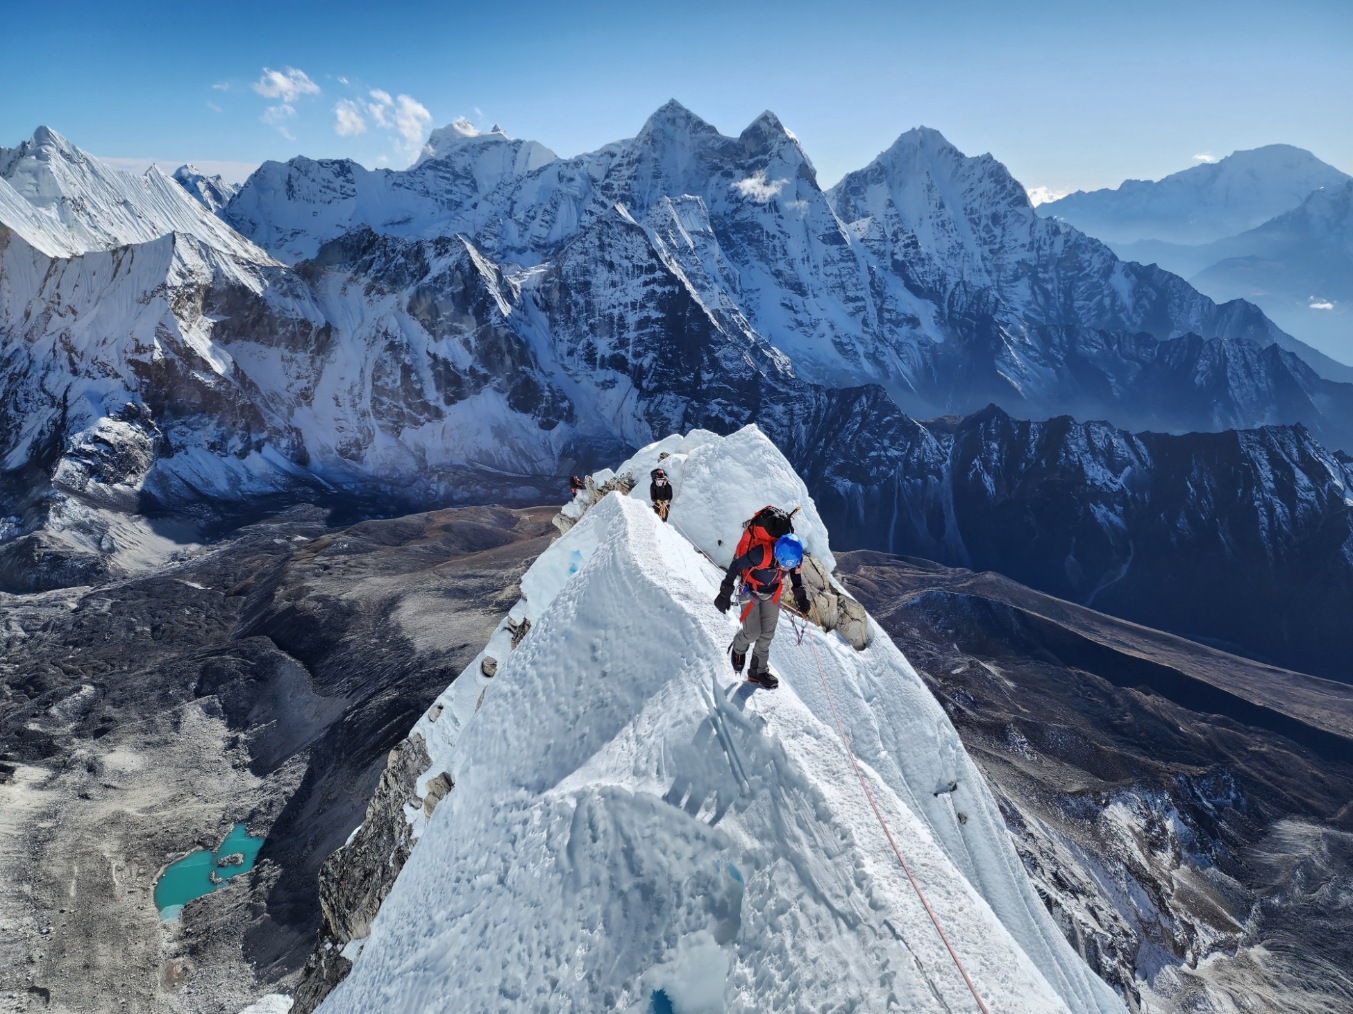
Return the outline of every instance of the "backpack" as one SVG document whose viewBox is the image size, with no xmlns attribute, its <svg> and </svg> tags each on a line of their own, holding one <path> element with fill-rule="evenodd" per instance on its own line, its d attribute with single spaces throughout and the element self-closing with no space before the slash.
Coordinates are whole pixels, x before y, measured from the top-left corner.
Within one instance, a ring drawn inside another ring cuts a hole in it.
<svg viewBox="0 0 1353 1014">
<path fill-rule="evenodd" d="M 767 505 L 753 515 L 744 525 L 744 531 L 738 543 L 734 554 L 735 558 L 740 557 L 757 545 L 765 545 L 772 553 L 775 542 L 782 536 L 793 533 L 791 515 L 776 507 Z M 767 561 L 773 561 L 773 556 L 769 556 Z"/>
</svg>

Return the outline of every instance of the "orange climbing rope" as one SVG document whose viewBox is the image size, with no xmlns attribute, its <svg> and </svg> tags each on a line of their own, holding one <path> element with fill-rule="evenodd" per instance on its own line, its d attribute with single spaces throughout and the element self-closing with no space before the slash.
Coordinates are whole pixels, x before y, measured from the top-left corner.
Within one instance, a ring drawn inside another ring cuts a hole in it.
<svg viewBox="0 0 1353 1014">
<path fill-rule="evenodd" d="M 973 982 L 943 930 L 937 917 L 920 886 L 910 870 L 869 788 L 851 747 L 822 666 L 815 639 L 810 638 L 816 666 L 828 700 L 840 738 L 862 789 L 895 855 L 953 961 L 960 972 L 982 1014 L 990 1014 L 989 1010 L 978 993 Z"/>
</svg>

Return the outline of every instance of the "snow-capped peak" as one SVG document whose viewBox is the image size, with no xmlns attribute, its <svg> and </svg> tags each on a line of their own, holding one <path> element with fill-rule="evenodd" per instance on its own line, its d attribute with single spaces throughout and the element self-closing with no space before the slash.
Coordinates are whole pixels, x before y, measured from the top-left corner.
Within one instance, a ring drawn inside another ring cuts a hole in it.
<svg viewBox="0 0 1353 1014">
<path fill-rule="evenodd" d="M 410 807 L 420 837 L 357 954 L 352 973 L 326 1000 L 323 1011 L 533 1008 L 624 1011 L 971 1010 L 971 997 L 888 844 L 880 819 L 892 827 L 978 991 L 1000 1012 L 1122 1011 L 1122 1003 L 1074 954 L 1031 887 L 990 792 L 938 703 L 885 633 L 861 651 L 810 625 L 799 641 L 785 619 L 770 660 L 784 680 L 776 693 L 754 692 L 728 670 L 727 645 L 735 621 L 711 606 L 723 571 L 706 559 L 737 540 L 740 511 L 725 500 L 757 476 L 759 498 L 790 497 L 803 486 L 770 442 L 753 428 L 723 439 L 702 431 L 647 447 L 623 467 L 644 474 L 663 448 L 675 491 L 670 525 L 657 520 L 642 488 L 606 496 L 534 563 L 521 582 L 523 596 L 489 644 L 417 726 L 433 762 L 418 789 L 443 774 L 451 789 L 429 818 Z M 827 534 L 805 502 L 804 541 L 825 552 Z M 847 756 L 848 742 L 879 810 L 877 818 Z"/>
<path fill-rule="evenodd" d="M 44 125 L 37 127 L 31 139 L 23 142 L 16 148 L 7 150 L 0 147 L 0 176 L 8 177 L 14 164 L 24 158 L 31 158 L 38 161 L 48 161 L 55 158 L 62 158 L 77 162 L 83 158 L 83 153 L 56 131 Z"/>
<path fill-rule="evenodd" d="M 919 126 L 904 133 L 874 161 L 885 174 L 901 183 L 915 184 L 911 177 L 922 176 L 947 185 L 979 185 L 981 202 L 995 201 L 1001 207 L 1019 209 L 1031 208 L 1027 194 L 1005 167 L 989 153 L 975 156 L 967 156 L 955 146 L 939 131 L 925 126 Z"/>
<path fill-rule="evenodd" d="M 721 136 L 714 127 L 674 99 L 670 99 L 647 119 L 637 136 L 641 142 L 649 144 L 664 142 L 694 143 L 697 138 L 715 139 Z"/>
<path fill-rule="evenodd" d="M 423 148 L 415 167 L 428 161 L 456 157 L 467 151 L 483 152 L 488 148 L 506 145 L 515 152 L 513 171 L 520 173 L 528 172 L 554 160 L 557 156 L 545 146 L 533 141 L 513 141 L 500 126 L 494 125 L 489 131 L 481 131 L 467 118 L 461 117 L 446 126 L 433 131 Z"/>
<path fill-rule="evenodd" d="M 47 256 L 65 256 L 147 242 L 174 232 L 195 237 L 212 248 L 255 263 L 273 263 L 267 255 L 214 216 L 187 191 L 155 166 L 140 176 L 120 171 L 74 146 L 51 128 L 39 127 L 31 140 L 13 149 L 0 150 L 0 222 Z"/>
<path fill-rule="evenodd" d="M 1149 238 L 1187 244 L 1202 244 L 1243 232 L 1298 206 L 1314 190 L 1347 182 L 1351 177 L 1304 150 L 1290 145 L 1276 144 L 1235 152 L 1215 162 L 1197 165 L 1154 181 L 1129 179 L 1116 188 L 1076 192 L 1041 206 L 1045 213 L 1055 215 L 1110 243 L 1130 243 Z"/>
<path fill-rule="evenodd" d="M 773 112 L 767 110 L 755 119 L 739 136 L 739 141 L 750 158 L 773 157 L 785 162 L 806 166 L 811 170 L 813 165 L 793 133 L 787 129 Z"/>
</svg>

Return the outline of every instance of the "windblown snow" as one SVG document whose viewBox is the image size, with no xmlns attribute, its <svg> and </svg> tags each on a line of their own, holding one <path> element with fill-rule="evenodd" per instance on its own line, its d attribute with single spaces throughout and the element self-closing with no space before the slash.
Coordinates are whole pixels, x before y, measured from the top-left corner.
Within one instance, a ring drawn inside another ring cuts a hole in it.
<svg viewBox="0 0 1353 1014">
<path fill-rule="evenodd" d="M 501 663 L 490 680 L 474 661 L 414 730 L 427 740 L 434 774 L 447 771 L 455 785 L 427 822 L 411 809 L 420 837 L 346 979 L 324 1004 L 324 1011 L 533 1010 L 567 1011 L 972 1011 L 975 1002 L 902 871 L 853 771 L 832 717 L 838 711 L 870 792 L 989 1009 L 1007 1012 L 1119 1011 L 1123 1005 L 1066 944 L 1026 878 L 991 795 L 939 705 L 882 629 L 863 652 L 812 626 L 801 639 L 785 617 L 770 656 L 782 688 L 763 692 L 735 679 L 726 658 L 736 619 L 712 608 L 722 570 L 699 552 L 727 560 L 745 514 L 766 502 L 801 506 L 795 525 L 810 551 L 830 566 L 828 536 L 800 480 L 769 440 L 752 426 L 724 439 L 701 431 L 648 446 L 619 468 L 641 480 L 631 495 L 608 494 L 545 552 L 525 575 L 510 626 L 531 625 L 514 651 L 507 620 L 484 651 Z M 661 455 L 676 490 L 670 524 L 662 524 L 647 504 L 647 473 Z"/>
</svg>

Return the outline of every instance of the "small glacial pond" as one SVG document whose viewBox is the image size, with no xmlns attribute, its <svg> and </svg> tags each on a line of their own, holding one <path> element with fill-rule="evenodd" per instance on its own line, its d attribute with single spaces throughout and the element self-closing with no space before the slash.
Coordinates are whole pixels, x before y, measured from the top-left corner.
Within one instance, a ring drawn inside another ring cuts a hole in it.
<svg viewBox="0 0 1353 1014">
<path fill-rule="evenodd" d="M 154 900 L 162 920 L 172 920 L 178 917 L 183 905 L 222 886 L 228 879 L 251 870 L 264 839 L 249 835 L 244 824 L 237 822 L 216 851 L 198 850 L 169 865 L 156 882 L 154 889 Z"/>
</svg>

